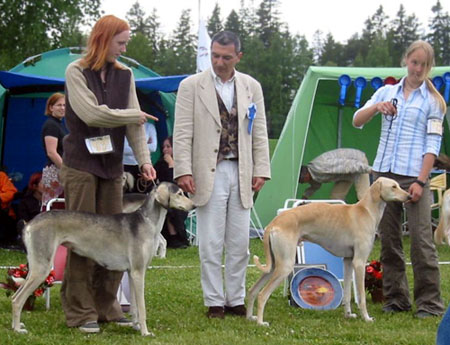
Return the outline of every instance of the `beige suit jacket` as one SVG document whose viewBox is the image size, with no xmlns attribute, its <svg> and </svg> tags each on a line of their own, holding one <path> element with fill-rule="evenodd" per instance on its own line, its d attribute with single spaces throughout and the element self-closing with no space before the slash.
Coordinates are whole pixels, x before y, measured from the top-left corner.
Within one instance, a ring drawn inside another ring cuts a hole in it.
<svg viewBox="0 0 450 345">
<path fill-rule="evenodd" d="M 208 202 L 213 189 L 220 139 L 222 129 L 214 82 L 211 71 L 209 69 L 201 73 L 186 78 L 180 85 L 177 95 L 173 141 L 174 163 L 174 179 L 186 175 L 192 175 L 196 186 L 196 194 L 191 196 L 196 206 L 203 206 Z M 238 123 L 239 181 L 241 201 L 244 208 L 250 208 L 253 204 L 252 177 L 261 177 L 270 180 L 270 165 L 268 141 L 263 94 L 260 84 L 250 76 L 236 71 L 236 79 L 235 77 L 238 112 Z M 247 109 L 251 103 L 256 104 L 257 110 L 251 134 L 248 133 L 248 124 Z"/>
</svg>

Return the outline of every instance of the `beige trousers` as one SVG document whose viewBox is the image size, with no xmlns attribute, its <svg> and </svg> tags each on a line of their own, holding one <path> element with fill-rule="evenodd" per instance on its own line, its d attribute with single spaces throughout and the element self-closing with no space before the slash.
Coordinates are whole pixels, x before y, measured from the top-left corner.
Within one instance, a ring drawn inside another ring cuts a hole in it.
<svg viewBox="0 0 450 345">
<path fill-rule="evenodd" d="M 201 264 L 201 282 L 205 306 L 235 306 L 244 304 L 245 292 L 245 281 L 249 255 L 249 237 L 250 209 L 243 208 L 239 193 L 238 172 L 238 161 L 222 161 L 217 164 L 214 186 L 211 197 L 207 204 L 196 209 L 197 217 L 197 231 L 199 238 L 199 252 Z M 222 259 L 225 251 L 224 264 L 224 273 L 222 269 Z"/>
</svg>

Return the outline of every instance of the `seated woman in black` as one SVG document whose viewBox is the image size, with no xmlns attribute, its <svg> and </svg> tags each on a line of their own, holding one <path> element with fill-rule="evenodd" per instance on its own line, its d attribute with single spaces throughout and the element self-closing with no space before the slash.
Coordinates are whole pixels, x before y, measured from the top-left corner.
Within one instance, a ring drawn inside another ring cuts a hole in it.
<svg viewBox="0 0 450 345">
<path fill-rule="evenodd" d="M 186 248 L 189 244 L 186 233 L 185 222 L 188 213 L 180 210 L 169 209 L 162 231 L 163 236 L 166 238 L 168 247 L 171 248 Z M 174 165 L 172 149 L 172 137 L 168 137 L 163 141 L 162 148 L 162 155 L 158 162 L 155 165 L 155 169 L 157 173 L 157 176 L 160 182 L 173 182 L 173 163 Z"/>
<path fill-rule="evenodd" d="M 42 176 L 42 172 L 36 172 L 31 175 L 29 181 L 27 188 L 23 197 L 20 201 L 18 207 L 17 214 L 17 218 L 19 221 L 22 220 L 28 223 L 32 219 L 41 212 L 42 198 L 43 189 Z"/>
</svg>

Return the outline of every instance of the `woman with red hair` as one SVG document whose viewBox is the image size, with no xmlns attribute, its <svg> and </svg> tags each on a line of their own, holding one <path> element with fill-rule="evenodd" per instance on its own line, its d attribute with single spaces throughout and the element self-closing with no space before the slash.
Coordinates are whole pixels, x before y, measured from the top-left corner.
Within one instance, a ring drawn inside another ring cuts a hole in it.
<svg viewBox="0 0 450 345">
<path fill-rule="evenodd" d="M 157 120 L 157 118 L 140 110 L 132 71 L 117 60 L 125 50 L 130 37 L 130 29 L 127 22 L 111 15 L 101 17 L 94 26 L 89 38 L 85 56 L 69 65 L 66 71 L 66 124 L 70 133 L 64 139 L 63 162 L 60 175 L 63 184 L 67 209 L 103 214 L 113 214 L 122 212 L 122 204 L 123 144 L 126 137 L 137 159 L 142 176 L 147 180 L 156 179 L 156 173 L 151 163 L 143 124 L 149 119 Z M 61 292 L 62 304 L 68 327 L 78 327 L 82 332 L 95 333 L 100 331 L 98 322 L 115 322 L 121 325 L 131 326 L 131 321 L 125 318 L 116 297 L 117 292 L 122 276 L 122 272 L 108 271 L 91 260 L 69 251 Z"/>
</svg>

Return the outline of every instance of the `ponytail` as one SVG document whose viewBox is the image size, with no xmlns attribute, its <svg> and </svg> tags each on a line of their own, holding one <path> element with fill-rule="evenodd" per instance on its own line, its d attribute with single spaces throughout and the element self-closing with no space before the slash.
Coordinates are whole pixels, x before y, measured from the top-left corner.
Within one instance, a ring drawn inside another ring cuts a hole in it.
<svg viewBox="0 0 450 345">
<path fill-rule="evenodd" d="M 439 104 L 441 110 L 444 115 L 445 115 L 447 111 L 447 107 L 446 103 L 444 99 L 437 89 L 435 87 L 431 80 L 428 78 L 426 78 L 425 80 L 428 88 L 432 95 Z"/>
</svg>

